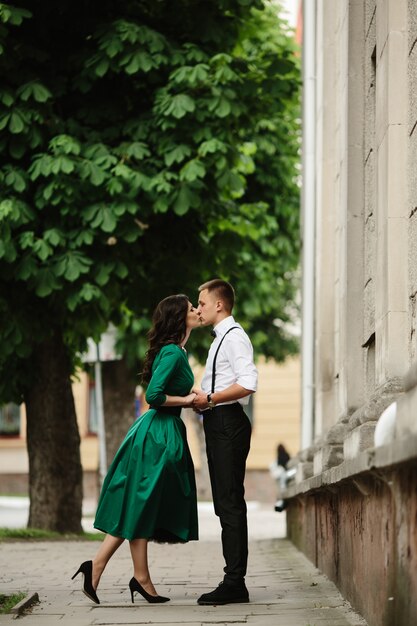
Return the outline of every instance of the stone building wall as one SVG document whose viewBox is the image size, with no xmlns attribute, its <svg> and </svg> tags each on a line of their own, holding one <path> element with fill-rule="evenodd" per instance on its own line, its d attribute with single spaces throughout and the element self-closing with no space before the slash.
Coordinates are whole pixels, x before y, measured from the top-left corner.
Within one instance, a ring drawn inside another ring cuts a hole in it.
<svg viewBox="0 0 417 626">
<path fill-rule="evenodd" d="M 315 6 L 315 150 L 315 330 L 315 370 L 314 437 L 310 447 L 300 452 L 295 463 L 298 472 L 283 496 L 289 499 L 288 535 L 339 587 L 372 626 L 399 626 L 417 623 L 417 520 L 416 516 L 417 440 L 417 159 L 417 2 L 410 0 L 304 0 Z M 304 21 L 304 30 L 312 26 Z"/>
</svg>

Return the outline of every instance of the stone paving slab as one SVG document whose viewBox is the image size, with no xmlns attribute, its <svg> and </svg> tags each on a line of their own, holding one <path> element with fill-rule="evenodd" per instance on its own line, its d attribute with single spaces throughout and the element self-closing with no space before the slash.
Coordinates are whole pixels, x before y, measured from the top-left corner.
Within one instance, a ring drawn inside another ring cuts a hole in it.
<svg viewBox="0 0 417 626">
<path fill-rule="evenodd" d="M 210 625 L 251 626 L 367 626 L 342 598 L 334 585 L 324 576 L 287 540 L 274 535 L 275 527 L 271 526 L 268 539 L 260 511 L 259 528 L 263 528 L 260 538 L 252 531 L 247 582 L 251 603 L 211 607 L 199 607 L 195 601 L 202 593 L 215 587 L 222 578 L 223 562 L 220 543 L 212 535 L 197 542 L 174 546 L 150 544 L 149 555 L 151 573 L 158 592 L 171 598 L 171 602 L 160 605 L 151 605 L 135 594 L 135 604 L 131 603 L 128 582 L 132 574 L 130 554 L 127 543 L 123 545 L 110 562 L 102 578 L 98 591 L 101 604 L 96 606 L 81 593 L 82 575 L 72 582 L 71 578 L 82 561 L 92 558 L 98 546 L 93 542 L 7 542 L 0 544 L 0 593 L 19 591 L 38 592 L 40 600 L 25 616 L 20 618 L 19 626 L 122 626 L 149 624 L 156 626 L 206 626 Z M 12 615 L 0 616 L 0 624 L 17 625 Z"/>
</svg>

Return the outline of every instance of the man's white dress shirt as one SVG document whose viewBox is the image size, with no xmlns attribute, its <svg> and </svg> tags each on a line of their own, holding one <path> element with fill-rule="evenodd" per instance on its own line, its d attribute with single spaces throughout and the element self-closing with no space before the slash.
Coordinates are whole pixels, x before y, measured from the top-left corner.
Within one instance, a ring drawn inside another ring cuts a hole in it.
<svg viewBox="0 0 417 626">
<path fill-rule="evenodd" d="M 215 392 L 219 392 L 236 383 L 248 390 L 256 391 L 257 387 L 258 372 L 253 359 L 253 348 L 248 336 L 241 326 L 235 322 L 233 316 L 229 316 L 216 325 L 214 329 L 216 336 L 211 344 L 201 385 L 202 390 L 206 393 L 211 393 L 213 362 L 214 357 L 221 340 L 229 329 L 235 326 L 237 327 L 230 331 L 222 342 L 216 361 Z M 249 403 L 249 395 L 237 401 L 244 406 Z M 230 401 L 218 404 L 231 404 L 236 401 Z"/>
</svg>

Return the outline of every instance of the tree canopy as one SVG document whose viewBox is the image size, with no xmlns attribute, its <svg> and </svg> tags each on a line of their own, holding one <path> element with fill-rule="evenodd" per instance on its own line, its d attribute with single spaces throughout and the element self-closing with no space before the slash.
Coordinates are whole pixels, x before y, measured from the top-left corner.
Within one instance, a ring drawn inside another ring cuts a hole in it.
<svg viewBox="0 0 417 626">
<path fill-rule="evenodd" d="M 238 290 L 239 318 L 247 325 L 258 351 L 279 359 L 296 346 L 273 322 L 275 318 L 288 319 L 287 303 L 293 301 L 298 251 L 298 190 L 297 186 L 299 66 L 292 38 L 270 3 L 241 0 L 205 0 L 101 2 L 99 7 L 92 1 L 50 3 L 21 0 L 19 7 L 0 3 L 0 134 L 0 277 L 0 400 L 19 400 L 33 380 L 31 357 L 34 347 L 53 332 L 60 333 L 74 363 L 88 336 L 98 336 L 111 320 L 124 329 L 125 345 L 135 336 L 135 352 L 144 350 L 144 331 L 155 303 L 169 293 L 184 291 L 195 299 L 198 284 L 217 275 L 230 280 Z M 196 337 L 195 352 L 199 354 L 199 341 Z"/>
</svg>

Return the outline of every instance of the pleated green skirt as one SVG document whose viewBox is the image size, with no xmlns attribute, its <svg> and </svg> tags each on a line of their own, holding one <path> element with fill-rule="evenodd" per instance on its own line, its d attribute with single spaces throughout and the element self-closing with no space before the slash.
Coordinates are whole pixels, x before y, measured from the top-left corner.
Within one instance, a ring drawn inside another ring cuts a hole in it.
<svg viewBox="0 0 417 626">
<path fill-rule="evenodd" d="M 153 541 L 175 543 L 198 539 L 197 501 L 194 468 L 187 441 L 185 425 L 175 409 L 164 409 L 150 409 L 145 413 L 132 425 L 114 458 L 104 481 L 94 523 L 95 528 L 112 535 L 130 540 L 137 538 L 146 538 Z"/>
</svg>

